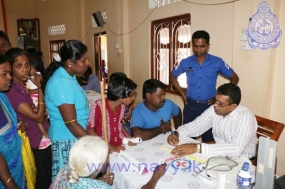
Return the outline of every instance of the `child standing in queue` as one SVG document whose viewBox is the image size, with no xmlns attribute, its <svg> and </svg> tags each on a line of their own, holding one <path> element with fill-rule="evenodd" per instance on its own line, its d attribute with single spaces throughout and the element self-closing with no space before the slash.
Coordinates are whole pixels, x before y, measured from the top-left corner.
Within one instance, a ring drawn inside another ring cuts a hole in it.
<svg viewBox="0 0 285 189">
<path fill-rule="evenodd" d="M 137 86 L 132 80 L 119 74 L 114 74 L 116 75 L 111 75 L 110 80 L 108 84 L 107 97 L 105 100 L 106 106 L 106 124 L 107 128 L 108 138 L 109 147 L 111 151 L 118 152 L 121 150 L 125 150 L 125 148 L 122 144 L 124 138 L 128 138 L 132 137 L 125 132 L 123 132 L 124 128 L 123 127 L 125 112 L 127 108 L 133 101 L 135 97 L 135 90 Z M 95 101 L 91 108 L 87 124 L 87 132 L 91 135 L 99 136 L 103 138 L 104 137 L 103 130 L 102 107 L 102 99 Z M 128 144 L 131 145 L 136 145 L 129 141 Z"/>
</svg>

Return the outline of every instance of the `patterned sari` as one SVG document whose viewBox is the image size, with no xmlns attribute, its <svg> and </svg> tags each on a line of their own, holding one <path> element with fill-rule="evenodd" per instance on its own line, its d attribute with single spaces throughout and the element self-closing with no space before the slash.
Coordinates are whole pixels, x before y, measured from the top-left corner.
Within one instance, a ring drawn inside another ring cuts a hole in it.
<svg viewBox="0 0 285 189">
<path fill-rule="evenodd" d="M 5 114 L 1 114 L 4 119 L 4 115 L 8 120 L 7 124 L 3 125 L 0 126 L 0 143 L 1 145 L 0 152 L 4 158 L 5 159 L 10 171 L 11 175 L 16 183 L 21 189 L 26 188 L 23 169 L 22 160 L 21 150 L 22 142 L 17 132 L 17 119 L 16 114 L 13 109 L 8 99 L 5 94 L 0 92 L 0 105 L 4 113 Z M 4 189 L 2 182 L 0 182 L 0 189 Z"/>
</svg>

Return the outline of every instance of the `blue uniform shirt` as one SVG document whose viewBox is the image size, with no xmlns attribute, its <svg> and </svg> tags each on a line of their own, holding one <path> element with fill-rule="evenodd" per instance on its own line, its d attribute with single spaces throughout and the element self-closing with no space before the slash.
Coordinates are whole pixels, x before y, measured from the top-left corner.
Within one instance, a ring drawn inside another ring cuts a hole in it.
<svg viewBox="0 0 285 189">
<path fill-rule="evenodd" d="M 179 66 L 172 70 L 172 74 L 176 77 L 181 74 L 186 72 L 187 80 L 187 92 L 186 96 L 191 99 L 196 100 L 207 100 L 216 96 L 216 88 L 217 78 L 219 73 L 228 78 L 235 72 L 220 58 L 206 53 L 206 57 L 204 63 L 200 65 L 195 55 L 193 55 L 184 59 L 180 62 Z"/>
</svg>

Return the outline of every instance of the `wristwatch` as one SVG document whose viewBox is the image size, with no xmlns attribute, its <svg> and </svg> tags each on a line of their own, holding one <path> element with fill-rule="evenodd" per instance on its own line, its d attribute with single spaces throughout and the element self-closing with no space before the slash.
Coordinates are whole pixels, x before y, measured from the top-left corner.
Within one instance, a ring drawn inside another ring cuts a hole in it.
<svg viewBox="0 0 285 189">
<path fill-rule="evenodd" d="M 197 152 L 200 153 L 201 153 L 201 144 L 199 144 L 201 143 L 197 144 Z"/>
</svg>

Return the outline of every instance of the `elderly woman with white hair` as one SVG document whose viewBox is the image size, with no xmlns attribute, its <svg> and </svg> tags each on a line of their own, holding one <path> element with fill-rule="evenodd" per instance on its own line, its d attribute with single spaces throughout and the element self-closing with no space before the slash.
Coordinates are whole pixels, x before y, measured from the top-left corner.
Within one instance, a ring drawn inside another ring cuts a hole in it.
<svg viewBox="0 0 285 189">
<path fill-rule="evenodd" d="M 74 143 L 70 151 L 69 160 L 65 167 L 59 172 L 54 181 L 50 187 L 54 189 L 65 188 L 107 188 L 105 189 L 112 188 L 109 184 L 112 184 L 113 178 L 113 174 L 109 175 L 109 177 L 105 177 L 105 182 L 98 179 L 95 179 L 97 175 L 101 170 L 107 159 L 109 152 L 108 144 L 98 136 L 84 136 Z M 95 162 L 97 167 L 97 165 L 102 167 L 95 170 L 90 170 L 92 169 L 88 165 L 92 166 Z"/>
<path fill-rule="evenodd" d="M 107 183 L 112 183 L 113 179 L 113 173 L 109 178 L 111 179 L 106 180 L 106 183 L 100 180 L 95 179 L 98 174 L 104 165 L 107 159 L 109 151 L 108 145 L 105 141 L 98 137 L 86 136 L 76 142 L 71 149 L 69 159 L 69 163 L 70 169 L 67 175 L 67 177 L 70 183 L 70 188 L 81 188 L 83 187 L 90 188 L 94 187 L 103 188 L 103 186 L 107 188 L 112 188 Z M 94 164 L 98 165 L 98 170 L 92 170 L 93 167 L 89 168 Z"/>
<path fill-rule="evenodd" d="M 96 177 L 105 166 L 104 166 L 108 158 L 109 150 L 108 144 L 98 136 L 89 136 L 89 135 L 81 138 L 75 142 L 70 151 L 69 158 L 69 162 L 65 166 L 58 174 L 49 189 L 80 189 L 84 188 L 103 189 L 112 189 L 114 174 L 112 173 L 109 175 L 105 175 L 99 179 L 96 179 Z M 165 174 L 166 163 L 157 167 L 148 183 L 141 188 L 144 189 L 154 189 L 159 179 Z M 96 168 L 93 166 L 95 164 Z"/>
</svg>

